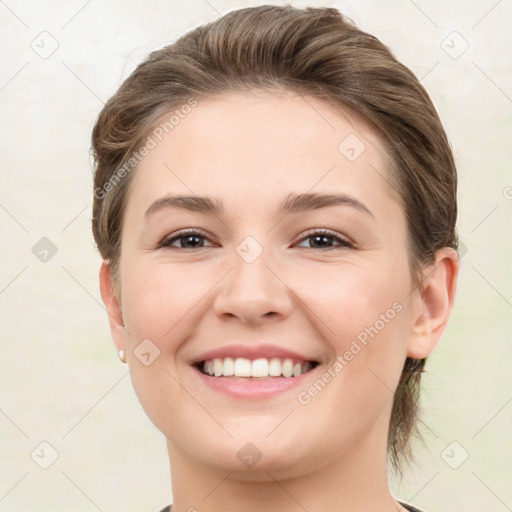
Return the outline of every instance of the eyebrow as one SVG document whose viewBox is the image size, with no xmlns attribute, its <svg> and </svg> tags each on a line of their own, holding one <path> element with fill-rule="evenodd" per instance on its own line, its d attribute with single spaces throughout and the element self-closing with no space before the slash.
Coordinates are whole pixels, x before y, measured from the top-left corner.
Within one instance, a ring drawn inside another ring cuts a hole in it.
<svg viewBox="0 0 512 512">
<path fill-rule="evenodd" d="M 344 205 L 352 207 L 375 218 L 372 212 L 361 202 L 354 197 L 346 194 L 322 194 L 316 193 L 294 194 L 290 193 L 279 209 L 280 214 L 303 212 L 336 205 Z M 221 216 L 223 212 L 222 202 L 203 196 L 168 195 L 154 201 L 146 211 L 145 216 L 165 208 L 180 208 L 201 213 Z"/>
</svg>

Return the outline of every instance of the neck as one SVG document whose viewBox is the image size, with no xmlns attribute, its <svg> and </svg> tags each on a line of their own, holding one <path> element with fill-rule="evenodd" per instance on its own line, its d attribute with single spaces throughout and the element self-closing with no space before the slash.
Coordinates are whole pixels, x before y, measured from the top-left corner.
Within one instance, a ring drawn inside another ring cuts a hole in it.
<svg viewBox="0 0 512 512">
<path fill-rule="evenodd" d="M 328 510 L 334 512 L 396 512 L 405 510 L 390 494 L 387 473 L 386 444 L 382 437 L 382 429 L 375 429 L 367 439 L 362 440 L 350 449 L 329 455 L 329 460 L 301 463 L 302 469 L 292 468 L 268 468 L 255 466 L 251 469 L 241 472 L 238 467 L 221 468 L 207 465 L 204 461 L 193 460 L 172 441 L 167 441 L 171 466 L 174 512 L 268 512 L 291 512 Z"/>
</svg>

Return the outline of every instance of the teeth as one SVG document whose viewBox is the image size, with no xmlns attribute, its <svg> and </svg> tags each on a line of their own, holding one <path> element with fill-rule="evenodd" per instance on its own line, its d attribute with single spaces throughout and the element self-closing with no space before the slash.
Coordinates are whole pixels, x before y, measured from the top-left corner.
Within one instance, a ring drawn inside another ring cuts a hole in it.
<svg viewBox="0 0 512 512">
<path fill-rule="evenodd" d="M 224 376 L 233 376 L 234 374 L 234 359 L 229 357 L 228 357 L 224 359 L 222 374 Z"/>
<path fill-rule="evenodd" d="M 283 376 L 288 378 L 292 376 L 293 372 L 293 363 L 291 359 L 285 359 L 282 365 L 282 372 Z"/>
<path fill-rule="evenodd" d="M 269 363 L 267 359 L 263 359 L 252 360 L 251 369 L 251 377 L 267 377 L 269 374 Z"/>
<path fill-rule="evenodd" d="M 252 368 L 251 361 L 247 359 L 241 358 L 236 358 L 234 364 L 234 375 L 241 377 L 251 377 L 251 372 Z M 217 360 L 222 366 L 222 359 L 217 359 Z"/>
<path fill-rule="evenodd" d="M 223 363 L 221 359 L 215 359 L 213 360 L 214 374 L 216 376 L 221 376 L 223 373 Z"/>
<path fill-rule="evenodd" d="M 281 376 L 282 366 L 281 362 L 279 358 L 273 358 L 270 360 L 269 367 L 269 376 L 276 377 L 277 377 Z"/>
<path fill-rule="evenodd" d="M 217 377 L 223 376 L 248 377 L 262 378 L 260 377 L 278 377 L 282 376 L 286 378 L 296 377 L 308 371 L 313 367 L 310 362 L 300 361 L 294 361 L 289 358 L 282 360 L 276 357 L 270 359 L 262 358 L 251 360 L 244 358 L 235 358 L 228 357 L 224 358 L 215 358 L 204 362 L 202 368 L 203 373 Z"/>
</svg>

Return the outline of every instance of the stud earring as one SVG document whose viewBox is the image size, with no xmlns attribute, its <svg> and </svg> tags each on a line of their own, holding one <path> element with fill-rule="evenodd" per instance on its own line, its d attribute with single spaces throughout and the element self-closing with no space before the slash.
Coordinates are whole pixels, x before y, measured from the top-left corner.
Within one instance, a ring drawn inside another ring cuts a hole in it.
<svg viewBox="0 0 512 512">
<path fill-rule="evenodd" d="M 119 357 L 119 358 L 121 361 L 121 362 L 125 363 L 127 362 L 126 358 L 125 351 L 121 349 L 118 353 Z"/>
</svg>

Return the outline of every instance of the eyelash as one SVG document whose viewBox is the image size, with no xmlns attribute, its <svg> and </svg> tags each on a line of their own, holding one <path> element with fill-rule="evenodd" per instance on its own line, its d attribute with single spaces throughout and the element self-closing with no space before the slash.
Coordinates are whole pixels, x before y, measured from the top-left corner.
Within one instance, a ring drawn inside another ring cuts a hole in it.
<svg viewBox="0 0 512 512">
<path fill-rule="evenodd" d="M 317 229 L 305 233 L 299 241 L 299 243 L 309 238 L 312 238 L 316 236 L 325 236 L 330 238 L 339 243 L 339 245 L 322 249 L 318 249 L 313 247 L 304 247 L 307 249 L 316 249 L 324 252 L 330 250 L 337 249 L 354 248 L 354 244 L 346 239 L 341 237 L 334 232 L 326 229 Z M 190 229 L 179 232 L 171 237 L 166 238 L 159 244 L 158 248 L 167 248 L 183 252 L 191 252 L 197 249 L 190 249 L 179 247 L 175 247 L 171 246 L 172 243 L 183 238 L 194 235 L 203 238 L 208 239 L 208 236 L 202 231 L 195 229 Z M 204 247 L 199 247 L 199 249 L 206 248 Z"/>
</svg>

